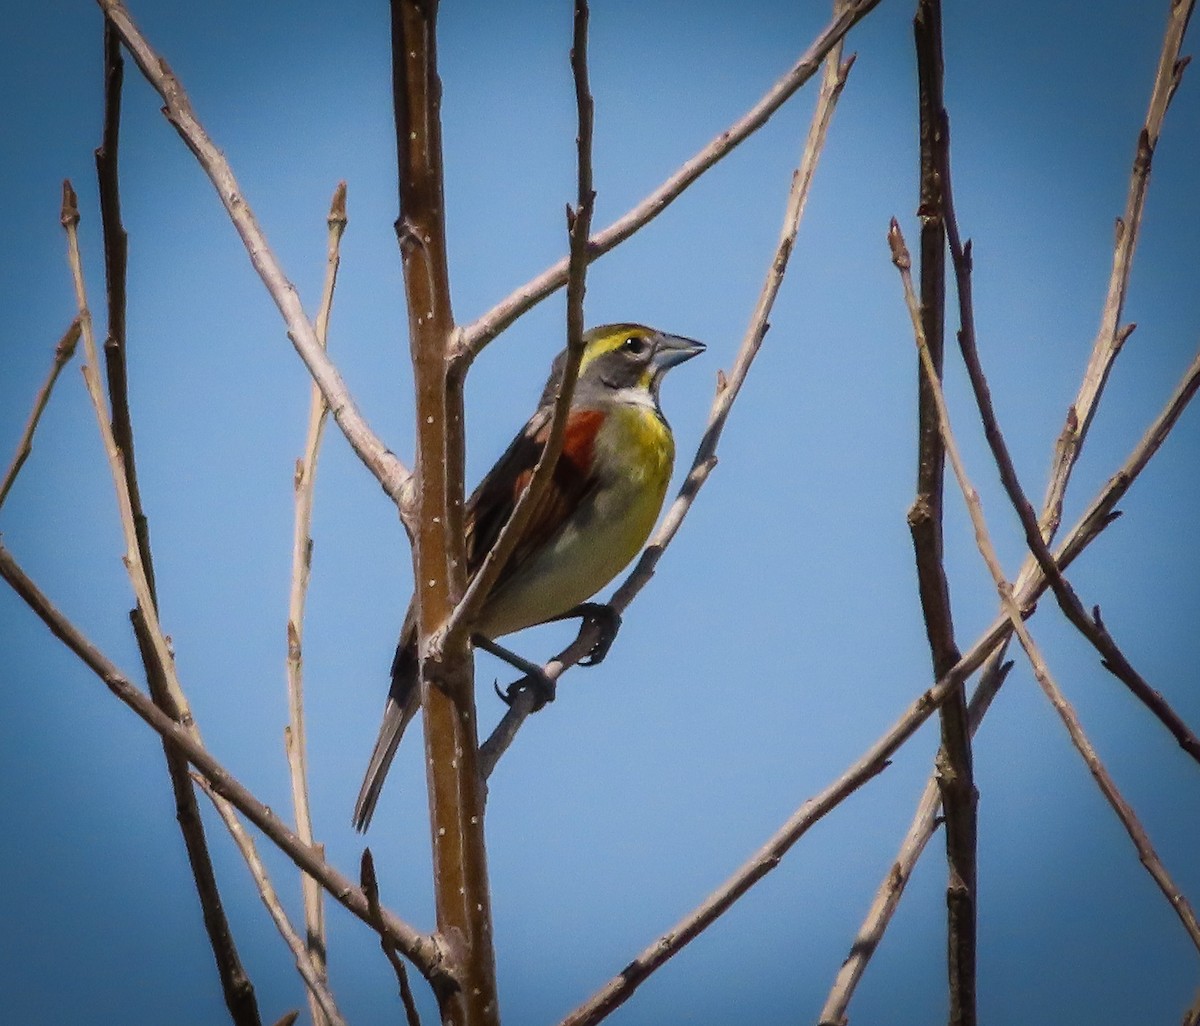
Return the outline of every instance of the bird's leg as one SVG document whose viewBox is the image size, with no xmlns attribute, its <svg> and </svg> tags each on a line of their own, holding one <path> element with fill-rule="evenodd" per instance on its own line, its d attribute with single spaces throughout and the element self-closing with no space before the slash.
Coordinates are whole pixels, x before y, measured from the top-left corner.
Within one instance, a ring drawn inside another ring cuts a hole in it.
<svg viewBox="0 0 1200 1026">
<path fill-rule="evenodd" d="M 511 705 L 518 692 L 527 687 L 535 693 L 535 701 L 534 712 L 555 699 L 556 689 L 556 681 L 546 673 L 541 666 L 526 659 L 481 634 L 474 634 L 472 640 L 474 645 L 486 651 L 524 673 L 524 677 L 510 684 L 503 690 L 494 685 L 497 694 L 507 705 Z"/>
<path fill-rule="evenodd" d="M 591 624 L 595 624 L 599 632 L 599 637 L 586 658 L 579 661 L 580 666 L 595 666 L 603 661 L 615 639 L 622 622 L 621 614 L 612 606 L 606 603 L 585 602 L 578 605 L 552 620 L 556 621 L 579 617 L 583 619 L 580 628 L 580 634 Z"/>
</svg>

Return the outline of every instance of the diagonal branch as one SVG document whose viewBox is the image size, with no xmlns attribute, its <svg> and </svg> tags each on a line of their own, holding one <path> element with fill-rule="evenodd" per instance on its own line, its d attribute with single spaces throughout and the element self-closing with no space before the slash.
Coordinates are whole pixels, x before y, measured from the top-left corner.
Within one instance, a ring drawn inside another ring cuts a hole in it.
<svg viewBox="0 0 1200 1026">
<path fill-rule="evenodd" d="M 943 170 L 946 217 L 949 241 L 956 278 L 962 328 L 959 334 L 960 347 L 984 428 L 985 436 L 997 465 L 1002 483 L 1023 527 L 1027 545 L 1065 616 L 1096 649 L 1102 658 L 1104 666 L 1126 685 L 1130 690 L 1172 734 L 1185 752 L 1200 762 L 1200 740 L 1166 701 L 1134 668 L 1120 649 L 1103 623 L 1098 606 L 1089 614 L 1074 589 L 1064 577 L 1046 543 L 1036 514 L 1020 482 L 995 414 L 989 387 L 979 357 L 975 333 L 972 294 L 970 242 L 962 243 L 954 210 L 949 164 Z"/>
<path fill-rule="evenodd" d="M 137 716 L 184 755 L 189 763 L 210 782 L 214 791 L 240 811 L 303 871 L 316 878 L 335 900 L 367 925 L 378 928 L 363 891 L 325 861 L 318 850 L 302 843 L 268 806 L 264 805 L 209 753 L 196 736 L 161 710 L 61 613 L 21 568 L 7 548 L 0 541 L 0 575 L 60 641 L 79 657 L 120 701 L 131 708 Z M 413 962 L 426 978 L 451 988 L 455 984 L 448 951 L 442 941 L 421 933 L 387 910 L 382 911 L 382 930 L 390 942 Z"/>
<path fill-rule="evenodd" d="M 1049 484 L 1041 516 L 1044 535 L 1049 541 L 1057 531 L 1067 482 L 1081 448 L 1113 360 L 1134 326 L 1118 327 L 1148 183 L 1149 164 L 1135 158 L 1125 218 L 1119 222 L 1112 277 L 1102 320 L 1113 327 L 1098 334 L 1076 403 L 1069 407 L 1064 428 L 1057 444 Z M 1060 569 L 1073 560 L 1115 516 L 1114 508 L 1164 440 L 1197 388 L 1200 356 L 1187 371 L 1161 413 L 1119 471 L 1109 481 L 1073 529 L 1058 555 Z M 1156 144 L 1165 112 L 1186 64 L 1179 56 L 1183 32 L 1195 0 L 1172 0 L 1144 135 Z M 855 946 L 837 978 L 822 1015 L 822 1021 L 840 1021 L 872 951 Z M 1001 633 L 970 704 L 983 715 L 1003 682 L 1004 651 L 1012 632 L 1003 617 L 992 627 L 1001 626 Z M 1014 587 L 1019 604 L 1027 612 L 1046 586 L 1045 577 L 1031 553 L 1017 577 Z M 911 843 L 927 821 L 932 831 L 933 818 L 924 819 L 922 807 L 917 813 L 896 862 L 905 880 L 924 845 Z M 877 901 L 860 929 L 859 937 L 881 937 L 895 908 Z M 880 886 L 881 892 L 891 885 L 888 878 Z M 1139 155 L 1143 138 L 1139 136 Z"/>
<path fill-rule="evenodd" d="M 1065 425 L 1058 441 L 1043 507 L 1042 524 L 1046 537 L 1053 537 L 1059 524 L 1067 485 L 1114 362 L 1134 326 L 1120 326 L 1149 183 L 1152 159 L 1167 111 L 1189 59 L 1180 57 L 1183 38 L 1196 0 L 1169 0 L 1168 21 L 1144 125 L 1138 136 L 1124 213 L 1116 222 L 1116 239 L 1109 283 L 1100 324 L 1077 397 L 1068 410 Z M 1030 559 L 1022 569 L 1025 573 L 1032 563 Z"/>
<path fill-rule="evenodd" d="M 72 274 L 86 361 L 82 370 L 113 481 L 125 544 L 124 561 L 137 604 L 130 615 L 154 703 L 199 740 L 199 733 L 175 670 L 173 654 L 161 626 L 148 569 L 149 552 L 142 549 L 144 534 L 139 537 L 133 496 L 123 455 L 115 440 L 98 373 L 98 355 L 84 281 L 78 235 L 79 214 L 76 195 L 69 181 L 64 181 L 61 222 L 68 238 L 68 260 Z M 224 997 L 233 1021 L 241 1026 L 258 1026 L 260 1019 L 252 985 L 242 965 L 223 907 L 196 798 L 185 763 L 173 750 L 163 747 L 176 804 L 178 819 L 197 890 L 206 929 L 221 980 Z"/>
<path fill-rule="evenodd" d="M 509 518 L 443 630 L 446 636 L 470 627 L 520 539 L 529 520 L 549 487 L 563 446 L 568 417 L 584 349 L 584 326 L 583 303 L 588 256 L 588 240 L 595 199 L 592 170 L 593 102 L 588 82 L 587 49 L 589 10 L 585 0 L 576 0 L 571 55 L 578 119 L 577 154 L 577 200 L 574 209 L 568 206 L 567 354 L 552 415 L 547 441 L 527 486 L 516 503 Z"/>
<path fill-rule="evenodd" d="M 408 1026 L 421 1026 L 419 1015 L 404 963 L 397 956 L 392 946 L 388 944 L 380 924 L 380 902 L 378 885 L 371 848 L 364 848 L 360 862 L 360 882 L 368 901 L 371 914 L 376 920 L 376 928 L 380 933 L 381 946 L 397 980 L 397 984 Z"/>
<path fill-rule="evenodd" d="M 304 941 L 291 924 L 272 884 L 252 839 L 240 822 L 229 804 L 218 796 L 204 777 L 194 773 L 192 779 L 212 801 L 250 870 L 260 897 L 280 934 L 293 954 L 298 971 L 305 983 L 314 1006 L 329 1026 L 346 1026 L 325 981 L 323 967 L 314 960 Z"/>
<path fill-rule="evenodd" d="M 717 389 L 706 426 L 691 467 L 678 494 L 634 568 L 614 594 L 609 604 L 622 614 L 652 578 L 659 559 L 679 529 L 699 491 L 717 463 L 716 450 L 730 412 L 769 327 L 768 320 L 786 270 L 833 112 L 854 62 L 854 56 L 839 64 L 842 48 L 838 45 L 831 51 L 799 168 L 793 173 L 783 225 L 760 295 L 729 375 L 719 373 Z M 481 770 L 487 777 L 534 707 L 535 696 L 527 689 L 519 692 L 499 724 L 481 748 Z M 542 668 L 548 678 L 555 681 L 592 651 L 600 638 L 600 625 L 587 621 L 574 641 Z"/>
<path fill-rule="evenodd" d="M 268 244 L 228 162 L 198 121 L 185 91 L 164 60 L 151 46 L 133 21 L 121 0 L 96 0 L 149 83 L 165 101 L 164 112 L 209 177 L 246 248 L 253 265 L 283 317 L 291 341 L 330 405 L 331 412 L 353 449 L 398 506 L 405 520 L 410 516 L 410 472 L 370 428 L 339 373 L 320 346 L 314 328 L 304 312 L 298 295 Z"/>
<path fill-rule="evenodd" d="M 1014 597 L 1013 587 L 1007 580 L 991 543 L 978 494 L 968 479 L 954 440 L 943 396 L 922 331 L 919 310 L 909 271 L 910 261 L 899 226 L 893 219 L 889 237 L 894 261 L 900 272 L 924 370 L 933 385 L 941 428 L 948 456 L 966 502 L 973 525 L 978 548 L 995 582 L 1005 613 L 1030 661 L 1036 678 L 1066 726 L 1072 741 L 1133 842 L 1141 861 L 1179 917 L 1194 945 L 1200 952 L 1200 923 L 1186 898 L 1169 875 L 1132 808 L 1120 793 L 1081 727 L 1073 709 L 1055 682 L 1025 625 L 1022 610 Z"/>
<path fill-rule="evenodd" d="M 34 404 L 19 441 L 13 459 L 0 484 L 0 507 L 2 507 L 21 469 L 32 451 L 32 440 L 41 417 L 46 407 L 53 389 L 62 370 L 72 357 L 81 336 L 80 319 L 75 317 L 56 345 L 52 364 L 46 379 L 35 398 Z"/>
<path fill-rule="evenodd" d="M 314 845 L 307 780 L 307 750 L 303 694 L 303 638 L 305 605 L 310 572 L 313 543 L 310 533 L 314 498 L 316 467 L 328 406 L 315 382 L 311 387 L 309 418 L 304 455 L 297 461 L 294 478 L 295 506 L 291 579 L 287 629 L 287 664 L 289 723 L 285 731 L 285 743 L 298 836 L 305 844 Z M 340 257 L 339 243 L 347 223 L 345 182 L 338 183 L 327 220 L 328 228 L 326 271 L 322 299 L 316 322 L 317 339 L 325 347 Z M 326 979 L 326 946 L 322 897 L 319 885 L 309 876 L 300 877 L 305 911 L 307 955 L 320 982 Z M 314 1026 L 324 1026 L 328 1016 L 319 1003 L 317 992 L 310 988 L 310 1010 Z"/>
<path fill-rule="evenodd" d="M 878 5 L 879 0 L 848 0 L 789 71 L 739 120 L 719 134 L 640 203 L 612 224 L 588 239 L 588 262 L 605 254 L 655 218 L 697 179 L 757 130 L 802 86 L 817 73 L 824 58 L 841 42 L 852 27 Z M 522 314 L 567 284 L 568 260 L 563 259 L 521 287 L 471 324 L 463 328 L 459 341 L 458 357 L 469 361 Z"/>
<path fill-rule="evenodd" d="M 1066 536 L 1055 553 L 1056 564 L 1064 571 L 1119 515 L 1115 508 L 1143 471 L 1200 388 L 1200 356 L 1198 352 L 1161 411 L 1117 472 L 1111 477 Z M 898 903 L 899 893 L 891 900 L 876 899 L 861 928 L 851 953 L 839 973 L 821 1014 L 821 1024 L 841 1024 L 853 992 Z M 977 728 L 1002 683 L 1010 665 L 999 660 L 1014 628 L 1006 615 L 1001 615 L 964 655 L 958 669 L 964 680 L 987 661 L 988 667 L 969 704 L 972 732 Z M 936 781 L 930 781 L 893 868 L 880 886 L 879 893 L 902 889 L 936 825 Z M 1035 564 L 1033 573 L 1015 586 L 1015 598 L 1023 616 L 1028 616 L 1049 584 Z"/>
</svg>

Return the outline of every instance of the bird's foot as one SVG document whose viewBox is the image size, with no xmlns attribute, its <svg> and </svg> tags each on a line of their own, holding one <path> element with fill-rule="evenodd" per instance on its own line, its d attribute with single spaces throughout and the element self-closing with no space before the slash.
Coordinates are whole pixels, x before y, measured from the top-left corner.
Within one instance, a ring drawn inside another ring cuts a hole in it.
<svg viewBox="0 0 1200 1026">
<path fill-rule="evenodd" d="M 535 702 L 532 711 L 538 711 L 545 705 L 554 700 L 556 692 L 556 679 L 545 672 L 541 666 L 526 659 L 482 635 L 474 635 L 473 642 L 476 646 L 494 655 L 515 668 L 523 672 L 525 676 L 510 684 L 503 690 L 494 682 L 494 689 L 501 700 L 510 706 L 521 691 L 528 690 L 532 692 Z"/>
<path fill-rule="evenodd" d="M 594 625 L 599 633 L 598 639 L 586 657 L 578 663 L 582 666 L 596 666 L 602 662 L 615 640 L 622 622 L 621 614 L 611 605 L 606 603 L 585 602 L 575 607 L 560 619 L 581 617 L 580 635 L 590 626 Z"/>
<path fill-rule="evenodd" d="M 556 694 L 556 680 L 539 667 L 535 667 L 535 672 L 527 672 L 525 676 L 513 682 L 502 690 L 495 681 L 493 687 L 499 698 L 507 705 L 511 707 L 521 692 L 529 691 L 533 694 L 534 702 L 531 712 L 537 712 L 548 703 L 554 701 Z"/>
</svg>

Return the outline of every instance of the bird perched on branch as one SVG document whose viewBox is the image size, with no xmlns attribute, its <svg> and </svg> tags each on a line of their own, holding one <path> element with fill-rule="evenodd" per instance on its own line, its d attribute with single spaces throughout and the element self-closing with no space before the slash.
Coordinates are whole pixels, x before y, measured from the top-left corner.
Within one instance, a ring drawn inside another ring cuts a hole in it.
<svg viewBox="0 0 1200 1026">
<path fill-rule="evenodd" d="M 605 586 L 638 554 L 658 518 L 672 472 L 675 442 L 659 405 L 659 388 L 666 371 L 704 351 L 703 344 L 636 324 L 611 324 L 588 330 L 560 455 L 547 486 L 484 603 L 474 627 L 475 635 L 491 640 L 537 624 L 586 614 L 597 607 L 580 605 Z M 567 355 L 556 357 L 536 412 L 470 497 L 464 517 L 468 577 L 473 579 L 528 484 L 547 440 Z M 392 682 L 379 735 L 356 803 L 353 822 L 358 831 L 367 829 L 400 738 L 420 705 L 416 605 L 410 603 L 392 668 Z M 591 665 L 602 659 L 611 635 L 591 654 Z"/>
</svg>

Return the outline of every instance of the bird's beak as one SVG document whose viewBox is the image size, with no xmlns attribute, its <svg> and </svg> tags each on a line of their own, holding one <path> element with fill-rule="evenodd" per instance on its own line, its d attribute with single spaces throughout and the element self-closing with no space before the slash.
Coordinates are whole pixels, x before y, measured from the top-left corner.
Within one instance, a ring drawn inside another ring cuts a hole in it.
<svg viewBox="0 0 1200 1026">
<path fill-rule="evenodd" d="M 706 347 L 703 343 L 684 337 L 666 334 L 659 334 L 656 339 L 656 344 L 652 362 L 656 369 L 660 372 L 680 364 L 705 351 Z"/>
</svg>

